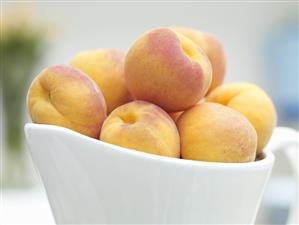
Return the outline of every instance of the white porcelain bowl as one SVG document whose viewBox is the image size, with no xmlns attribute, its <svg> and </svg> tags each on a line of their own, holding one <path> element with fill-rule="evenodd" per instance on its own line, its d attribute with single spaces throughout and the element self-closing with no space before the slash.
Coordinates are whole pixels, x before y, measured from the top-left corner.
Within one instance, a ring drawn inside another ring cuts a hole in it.
<svg viewBox="0 0 299 225">
<path fill-rule="evenodd" d="M 62 224 L 77 224 L 81 223 L 114 224 L 126 223 L 135 224 L 184 224 L 188 223 L 205 224 L 253 224 L 256 216 L 260 201 L 274 162 L 274 156 L 271 152 L 267 152 L 264 159 L 255 162 L 245 163 L 213 163 L 170 158 L 135 151 L 102 142 L 85 136 L 65 128 L 49 125 L 25 124 L 26 137 L 33 160 L 39 171 L 42 179 L 57 223 Z"/>
</svg>

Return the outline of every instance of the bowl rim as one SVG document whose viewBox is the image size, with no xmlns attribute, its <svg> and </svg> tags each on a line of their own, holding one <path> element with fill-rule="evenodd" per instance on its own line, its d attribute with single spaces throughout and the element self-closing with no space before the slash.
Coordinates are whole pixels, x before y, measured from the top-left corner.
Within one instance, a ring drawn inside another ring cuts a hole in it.
<svg viewBox="0 0 299 225">
<path fill-rule="evenodd" d="M 33 130 L 39 130 L 45 132 L 49 131 L 59 133 L 70 136 L 74 136 L 86 141 L 92 142 L 99 145 L 106 146 L 108 151 L 114 151 L 114 153 L 123 154 L 133 157 L 153 160 L 163 162 L 170 164 L 185 165 L 194 167 L 195 166 L 205 167 L 218 169 L 229 168 L 233 168 L 244 169 L 253 168 L 257 169 L 271 166 L 274 163 L 275 157 L 272 152 L 268 152 L 268 151 L 264 153 L 264 158 L 256 161 L 251 162 L 235 163 L 217 162 L 213 162 L 193 160 L 163 156 L 134 150 L 119 146 L 104 142 L 98 139 L 92 138 L 67 128 L 55 125 L 42 124 L 32 123 L 26 123 L 24 127 L 25 135 L 28 142 L 29 136 L 28 138 L 29 133 Z"/>
</svg>

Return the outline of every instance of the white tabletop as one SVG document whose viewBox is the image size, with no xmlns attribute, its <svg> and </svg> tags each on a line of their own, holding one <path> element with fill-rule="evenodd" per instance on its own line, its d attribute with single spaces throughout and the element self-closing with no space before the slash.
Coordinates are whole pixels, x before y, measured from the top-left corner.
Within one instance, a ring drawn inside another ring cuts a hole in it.
<svg viewBox="0 0 299 225">
<path fill-rule="evenodd" d="M 3 190 L 2 195 L 3 200 L 1 204 L 0 224 L 44 224 L 51 225 L 55 224 L 54 220 L 47 198 L 43 189 L 39 186 L 34 188 L 28 189 L 13 189 Z"/>
</svg>

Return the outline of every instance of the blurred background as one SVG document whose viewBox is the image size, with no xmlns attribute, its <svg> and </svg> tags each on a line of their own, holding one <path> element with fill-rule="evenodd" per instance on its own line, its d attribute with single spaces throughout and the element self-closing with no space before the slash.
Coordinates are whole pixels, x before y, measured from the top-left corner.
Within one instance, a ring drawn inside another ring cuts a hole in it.
<svg viewBox="0 0 299 225">
<path fill-rule="evenodd" d="M 225 83 L 244 80 L 256 83 L 265 89 L 274 101 L 278 112 L 278 125 L 291 127 L 298 129 L 299 124 L 298 39 L 298 2 L 239 2 L 223 3 L 219 2 L 203 3 L 150 3 L 146 2 L 134 3 L 109 2 L 103 3 L 77 3 L 41 2 L 33 3 L 20 3 L 3 2 L 1 10 L 1 40 L 0 44 L 1 58 L 1 94 L 0 98 L 1 126 L 1 190 L 2 196 L 0 220 L 3 224 L 53 224 L 54 222 L 42 183 L 33 165 L 24 143 L 23 124 L 30 121 L 26 109 L 25 100 L 27 90 L 33 78 L 45 67 L 55 64 L 66 64 L 77 53 L 84 50 L 106 47 L 119 49 L 126 51 L 137 37 L 151 28 L 166 26 L 187 26 L 214 33 L 223 43 L 226 49 L 228 66 Z M 292 177 L 291 170 L 287 159 L 279 155 L 270 181 L 267 187 L 257 219 L 256 224 L 285 224 L 290 204 L 294 204 L 297 186 L 296 177 Z"/>
</svg>

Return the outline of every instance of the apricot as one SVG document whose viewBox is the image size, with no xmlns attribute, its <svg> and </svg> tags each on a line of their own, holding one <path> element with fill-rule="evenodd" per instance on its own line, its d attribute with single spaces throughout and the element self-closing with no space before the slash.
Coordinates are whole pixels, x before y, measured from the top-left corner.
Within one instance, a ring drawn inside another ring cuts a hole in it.
<svg viewBox="0 0 299 225">
<path fill-rule="evenodd" d="M 166 112 L 159 107 L 151 103 L 143 101 L 133 101 L 117 108 L 108 116 L 104 123 L 101 131 L 100 140 L 116 145 L 135 150 L 164 156 L 174 157 L 178 158 L 180 155 L 180 150 L 179 135 L 175 124 Z"/>
<path fill-rule="evenodd" d="M 242 83 L 234 83 L 220 86 L 212 91 L 207 97 L 207 101 L 212 102 L 219 103 L 227 106 L 243 114 L 252 124 L 256 130 L 258 139 L 257 150 L 257 155 L 261 154 L 264 148 L 268 142 L 276 125 L 277 116 L 275 108 L 270 98 L 262 89 L 255 85 L 250 83 L 240 82 Z"/>
<path fill-rule="evenodd" d="M 34 123 L 56 125 L 68 128 L 90 137 L 97 138 L 100 132 L 101 126 L 106 116 L 106 104 L 103 95 L 94 82 L 86 75 L 77 69 L 70 66 L 62 65 L 55 65 L 43 70 L 33 81 L 29 89 L 27 97 L 27 105 L 31 118 Z"/>
<path fill-rule="evenodd" d="M 181 143 L 181 154 L 182 158 L 186 159 L 215 162 L 226 162 L 233 163 L 250 162 L 255 160 L 257 141 L 257 135 L 255 129 L 247 119 L 240 113 L 228 107 L 214 103 L 202 103 L 194 106 L 182 114 L 179 118 L 177 122 Z"/>
<path fill-rule="evenodd" d="M 217 37 L 212 34 L 206 32 L 202 32 L 198 30 L 190 28 L 185 28 L 180 27 L 176 28 L 173 28 L 175 31 L 180 33 L 192 40 L 192 41 L 206 53 L 211 63 L 213 72 L 213 78 L 208 92 L 209 92 L 218 86 L 222 84 L 225 77 L 226 67 L 226 55 L 224 47 L 221 42 Z"/>
<path fill-rule="evenodd" d="M 125 80 L 129 90 L 135 99 L 151 102 L 159 106 L 168 112 L 175 112 L 182 111 L 196 104 L 208 91 L 212 78 L 212 70 L 210 62 L 205 53 L 200 49 L 188 38 L 167 28 L 158 28 L 150 31 L 142 35 L 133 45 L 128 52 L 125 61 Z"/>
<path fill-rule="evenodd" d="M 95 50 L 85 51 L 78 54 L 71 60 L 70 64 L 75 67 L 79 69 L 85 73 L 93 79 L 97 84 L 99 88 L 102 92 L 105 98 L 107 106 L 108 113 L 110 113 L 113 109 L 130 101 L 131 100 L 131 96 L 125 84 L 124 77 L 124 64 L 125 54 L 124 52 L 112 49 L 99 49 Z"/>
</svg>

